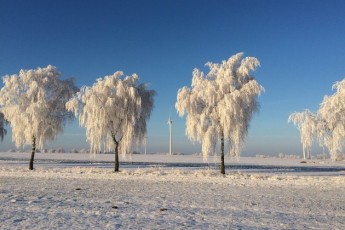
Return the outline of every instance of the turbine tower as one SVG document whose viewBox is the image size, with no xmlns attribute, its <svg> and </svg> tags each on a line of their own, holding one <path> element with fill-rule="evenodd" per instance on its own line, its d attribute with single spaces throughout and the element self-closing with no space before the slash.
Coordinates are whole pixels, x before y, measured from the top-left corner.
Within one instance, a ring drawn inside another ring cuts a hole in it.
<svg viewBox="0 0 345 230">
<path fill-rule="evenodd" d="M 170 139 L 169 152 L 171 156 L 172 154 L 172 125 L 173 121 L 171 119 L 171 110 L 170 113 L 169 118 L 167 124 L 169 125 L 170 135 Z"/>
<path fill-rule="evenodd" d="M 146 156 L 147 152 L 147 136 L 145 136 L 145 147 L 144 145 L 145 149 L 144 147 L 145 154 Z"/>
</svg>

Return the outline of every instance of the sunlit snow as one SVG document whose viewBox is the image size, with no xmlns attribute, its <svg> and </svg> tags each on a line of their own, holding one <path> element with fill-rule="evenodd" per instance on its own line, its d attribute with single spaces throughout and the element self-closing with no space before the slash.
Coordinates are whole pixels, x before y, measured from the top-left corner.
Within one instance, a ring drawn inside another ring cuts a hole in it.
<svg viewBox="0 0 345 230">
<path fill-rule="evenodd" d="M 0 153 L 0 214 L 1 229 L 20 229 L 24 228 L 35 229 L 104 229 L 345 229 L 345 163 L 326 160 L 312 160 L 269 158 L 227 158 L 227 174 L 223 176 L 219 173 L 217 160 L 211 157 L 205 163 L 200 155 L 135 154 L 122 160 L 122 172 L 114 173 L 112 169 L 113 154 L 100 154 L 94 158 L 87 154 L 67 154 L 37 153 L 35 170 L 29 172 L 27 164 L 28 153 Z"/>
</svg>

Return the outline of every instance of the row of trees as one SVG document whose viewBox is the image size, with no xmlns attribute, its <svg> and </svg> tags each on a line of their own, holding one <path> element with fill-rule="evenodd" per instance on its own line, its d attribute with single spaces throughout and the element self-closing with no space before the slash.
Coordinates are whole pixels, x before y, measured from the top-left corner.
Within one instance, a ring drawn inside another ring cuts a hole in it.
<svg viewBox="0 0 345 230">
<path fill-rule="evenodd" d="M 45 68 L 39 68 L 32 70 L 21 70 L 18 75 L 7 75 L 3 77 L 4 85 L 0 91 L 0 102 L 2 114 L 0 120 L 2 127 L 7 120 L 12 127 L 12 139 L 18 148 L 31 143 L 32 149 L 29 167 L 32 171 L 36 147 L 41 148 L 48 141 L 54 140 L 63 130 L 65 124 L 75 116 L 79 117 L 80 125 L 86 128 L 87 139 L 94 153 L 99 152 L 102 143 L 106 141 L 108 149 L 115 146 L 115 171 L 119 170 L 118 152 L 126 153 L 134 140 L 139 142 L 143 140 L 146 132 L 146 122 L 149 118 L 154 104 L 153 98 L 155 91 L 146 89 L 147 85 L 138 83 L 139 77 L 135 74 L 121 79 L 123 72 L 117 72 L 112 75 L 97 79 L 96 83 L 91 87 L 82 87 L 79 91 L 72 78 L 61 80 L 61 75 L 54 66 L 49 65 Z M 0 134 L 2 138 L 5 134 L 5 128 Z"/>
<path fill-rule="evenodd" d="M 335 83 L 332 88 L 336 92 L 330 96 L 325 96 L 318 110 L 314 113 L 308 110 L 293 113 L 289 116 L 288 121 L 294 123 L 300 132 L 301 141 L 303 148 L 303 156 L 306 160 L 311 158 L 311 149 L 313 142 L 317 142 L 322 147 L 328 150 L 332 160 L 336 160 L 345 146 L 345 78 L 343 80 Z"/>
<path fill-rule="evenodd" d="M 3 76 L 4 87 L 0 91 L 0 104 L 4 119 L 9 122 L 12 128 L 12 139 L 18 147 L 32 143 L 32 151 L 29 168 L 33 170 L 33 164 L 36 146 L 42 148 L 46 141 L 54 140 L 63 130 L 65 124 L 75 116 L 79 118 L 80 125 L 86 128 L 87 140 L 90 144 L 92 152 L 96 153 L 101 150 L 102 143 L 105 143 L 108 150 L 113 149 L 115 154 L 115 171 L 119 171 L 118 153 L 127 154 L 134 143 L 140 144 L 144 139 L 147 129 L 146 125 L 154 105 L 155 90 L 147 90 L 147 84 L 139 84 L 139 77 L 135 74 L 124 77 L 122 72 L 116 72 L 112 75 L 97 79 L 91 87 L 85 86 L 80 89 L 76 87 L 73 79 L 61 80 L 60 74 L 54 66 L 49 65 L 45 68 L 38 68 L 34 70 L 21 70 L 19 74 Z M 261 65 L 256 57 L 243 57 L 243 53 L 239 53 L 219 64 L 215 63 L 206 63 L 210 71 L 206 74 L 196 68 L 193 72 L 191 88 L 185 87 L 179 89 L 175 106 L 180 116 L 186 115 L 186 135 L 193 141 L 201 142 L 203 156 L 207 156 L 211 153 L 216 153 L 216 146 L 220 142 L 221 150 L 221 173 L 225 175 L 224 158 L 224 150 L 226 142 L 229 147 L 229 155 L 234 156 L 239 156 L 253 114 L 259 110 L 258 96 L 265 90 L 250 73 Z"/>
</svg>

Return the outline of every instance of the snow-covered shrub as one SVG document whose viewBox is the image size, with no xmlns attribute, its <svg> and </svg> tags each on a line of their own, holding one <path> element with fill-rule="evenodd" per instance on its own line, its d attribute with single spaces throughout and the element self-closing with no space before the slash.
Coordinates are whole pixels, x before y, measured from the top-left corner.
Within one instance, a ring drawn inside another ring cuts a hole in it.
<svg viewBox="0 0 345 230">
<path fill-rule="evenodd" d="M 316 155 L 316 159 L 320 160 L 324 160 L 328 158 L 327 154 L 323 153 L 322 154 L 318 154 Z"/>
<path fill-rule="evenodd" d="M 88 149 L 81 149 L 80 148 L 79 153 L 90 153 L 90 150 Z"/>
<path fill-rule="evenodd" d="M 336 159 L 334 160 L 337 161 L 344 161 L 345 159 L 345 154 L 338 154 Z"/>
<path fill-rule="evenodd" d="M 279 153 L 278 156 L 280 158 L 284 158 L 285 156 L 285 154 L 283 153 Z"/>
<path fill-rule="evenodd" d="M 60 147 L 62 148 L 57 149 L 57 151 L 55 152 L 59 153 L 63 153 L 67 152 L 63 149 L 65 148 Z"/>
</svg>

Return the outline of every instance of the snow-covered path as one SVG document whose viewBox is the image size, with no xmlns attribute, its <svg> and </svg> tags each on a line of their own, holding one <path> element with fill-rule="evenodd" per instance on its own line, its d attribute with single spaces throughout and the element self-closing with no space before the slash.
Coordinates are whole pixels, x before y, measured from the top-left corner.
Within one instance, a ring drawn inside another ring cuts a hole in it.
<svg viewBox="0 0 345 230">
<path fill-rule="evenodd" d="M 65 168 L 39 168 L 31 172 L 21 165 L 15 166 L 2 163 L 0 171 L 0 217 L 1 229 L 164 229 L 345 229 L 345 180 L 343 176 L 306 176 L 245 173 L 230 173 L 223 177 L 217 171 L 209 170 L 180 170 L 156 168 L 134 169 L 126 169 L 119 173 L 114 173 L 108 168 L 75 167 Z"/>
</svg>

